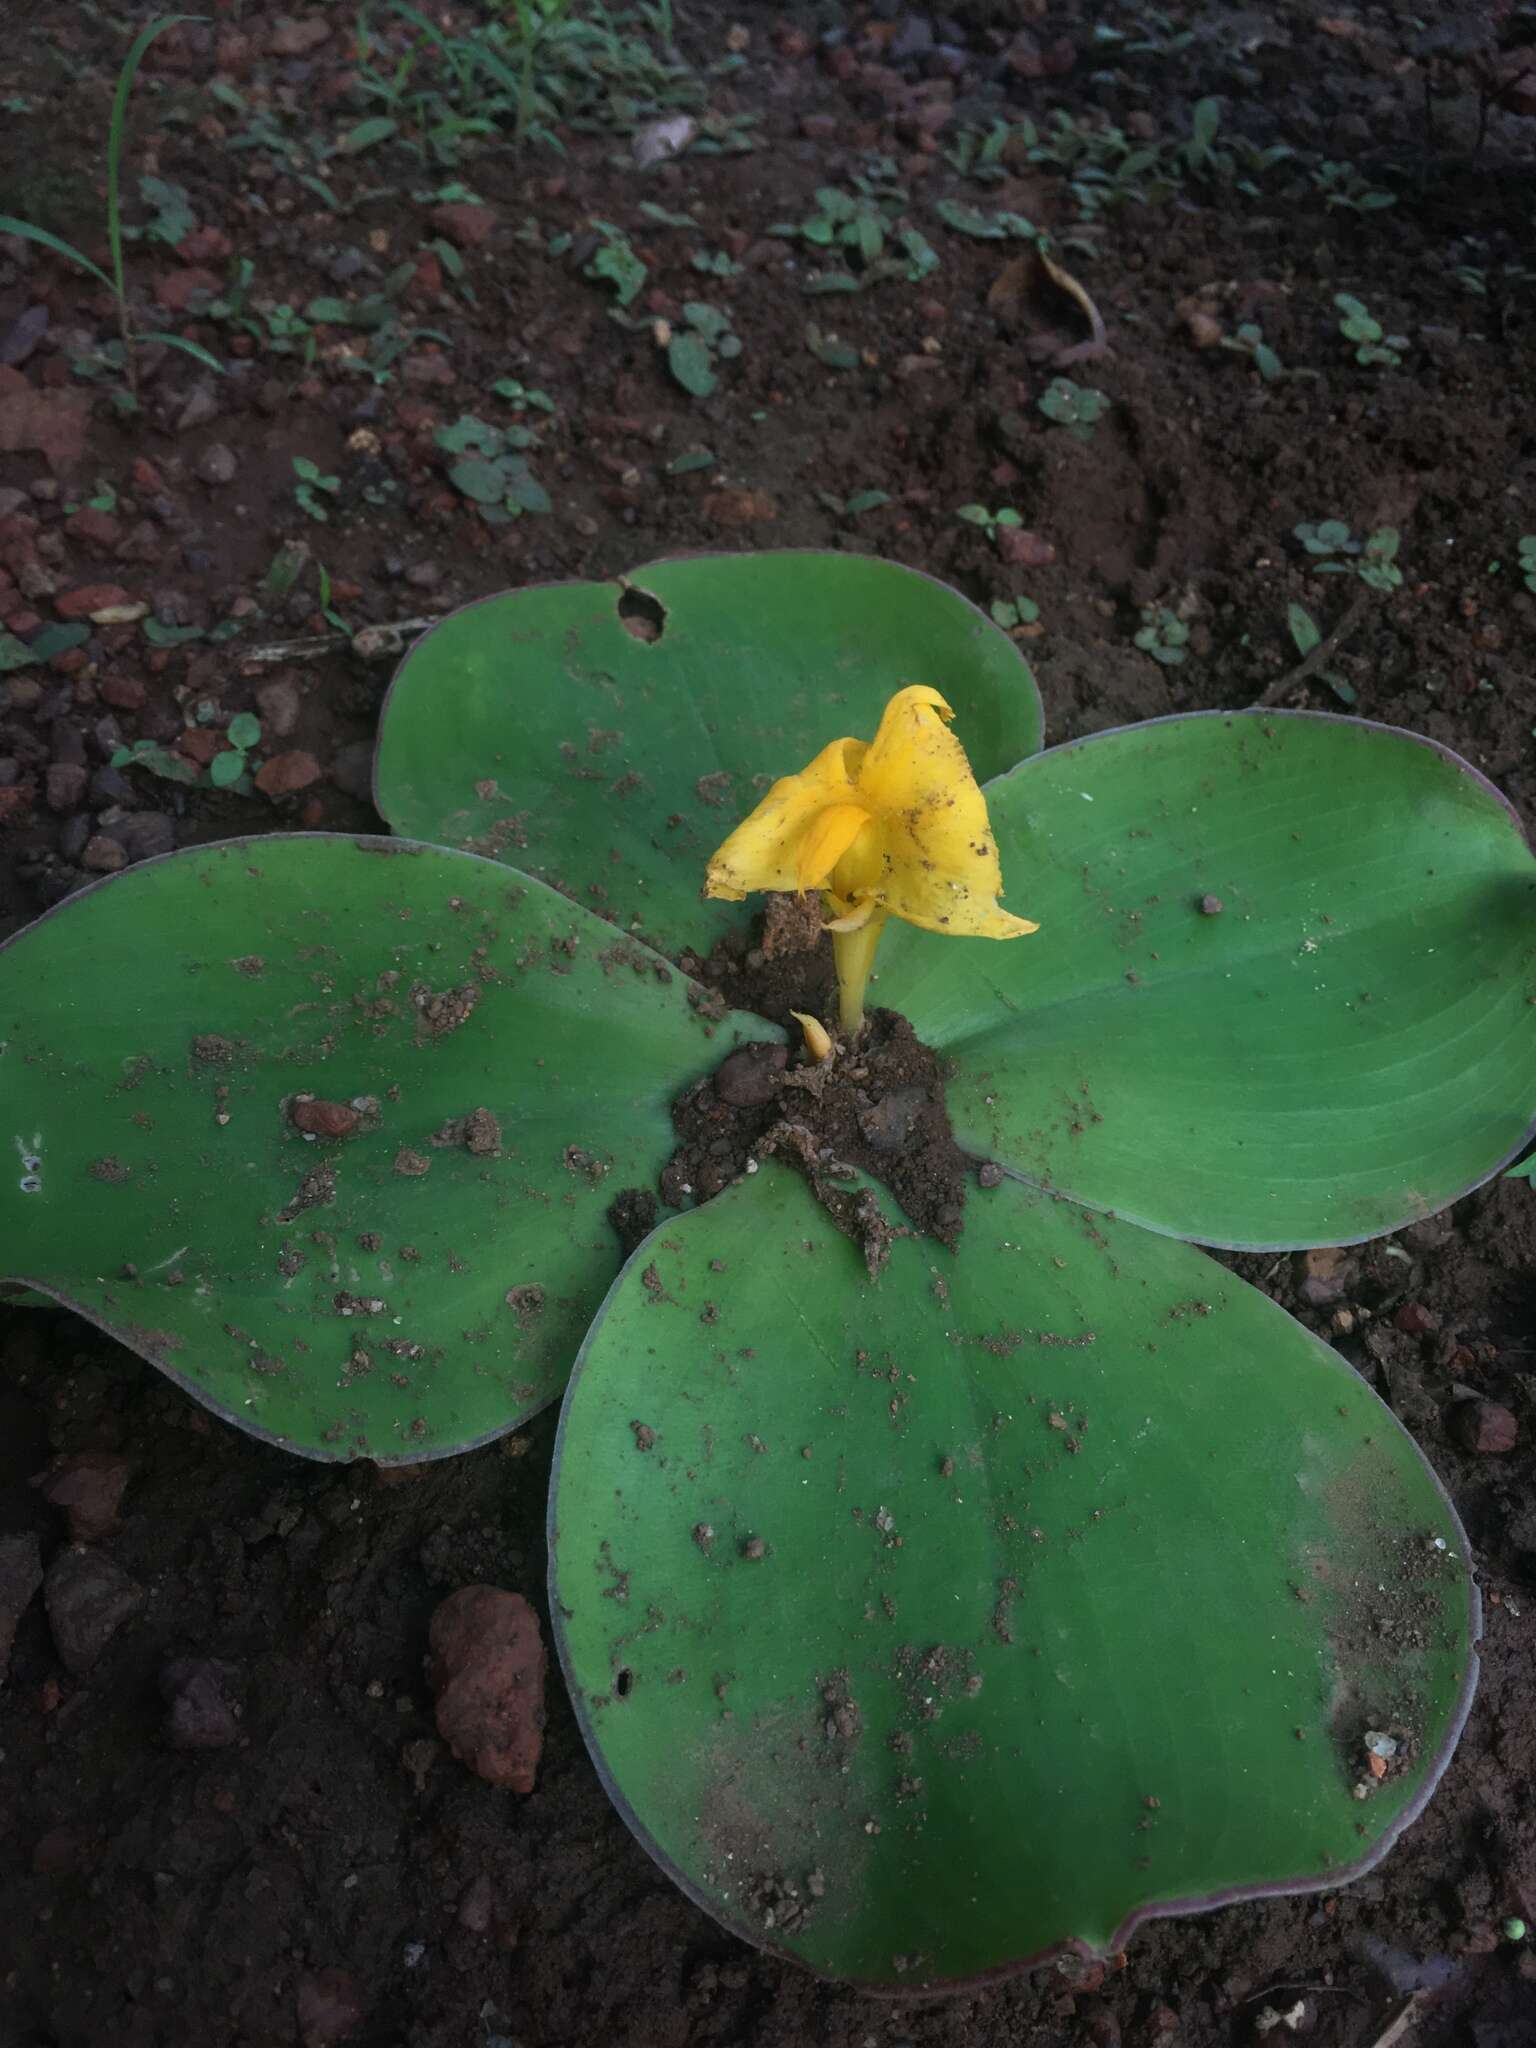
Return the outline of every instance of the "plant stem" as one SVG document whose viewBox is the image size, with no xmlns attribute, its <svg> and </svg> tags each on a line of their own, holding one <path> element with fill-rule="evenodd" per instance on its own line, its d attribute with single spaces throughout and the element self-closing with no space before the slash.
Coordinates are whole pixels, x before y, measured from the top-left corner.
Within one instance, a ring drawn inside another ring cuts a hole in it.
<svg viewBox="0 0 1536 2048">
<path fill-rule="evenodd" d="M 852 1042 L 864 1028 L 864 997 L 869 975 L 887 915 L 885 910 L 877 909 L 866 924 L 856 931 L 833 934 L 834 960 L 838 984 L 839 1020 L 844 1037 Z"/>
<path fill-rule="evenodd" d="M 1339 623 L 1297 664 L 1270 683 L 1255 700 L 1255 707 L 1274 705 L 1293 687 L 1312 676 L 1334 655 L 1354 630 L 1367 610 L 1370 600 L 1370 590 L 1361 588 Z"/>
<path fill-rule="evenodd" d="M 140 31 L 129 50 L 118 78 L 110 116 L 107 161 L 107 223 L 113 282 L 120 331 L 125 353 L 125 368 L 131 395 L 137 401 L 138 382 L 133 335 L 126 292 L 121 213 L 120 171 L 129 99 L 140 64 L 151 43 L 164 31 L 176 25 L 201 18 L 188 15 L 159 16 Z"/>
</svg>

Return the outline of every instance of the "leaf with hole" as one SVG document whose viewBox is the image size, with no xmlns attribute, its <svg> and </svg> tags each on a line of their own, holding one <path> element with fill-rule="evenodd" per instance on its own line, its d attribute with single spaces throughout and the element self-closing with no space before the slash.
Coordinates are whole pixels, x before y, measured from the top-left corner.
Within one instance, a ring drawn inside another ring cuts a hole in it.
<svg viewBox="0 0 1536 2048">
<path fill-rule="evenodd" d="M 563 1408 L 549 1512 L 550 1612 L 566 1680 L 601 1776 L 643 1845 L 690 1895 L 741 1938 L 868 1989 L 909 1994 L 976 1982 L 1068 1946 L 1107 1958 L 1143 1919 L 1272 1890 L 1331 1889 L 1377 1860 L 1428 1799 L 1458 1735 L 1475 1684 L 1478 1605 L 1464 1535 L 1441 1488 L 1396 1418 L 1342 1359 L 1247 1284 L 1193 1249 L 1008 1183 L 973 1200 L 957 1256 L 904 1236 L 877 1282 L 796 1176 L 774 1165 L 653 1235 L 630 1262 L 588 1335 Z M 1366 1737 L 1385 1733 L 1396 1759 L 1378 1782 Z"/>
<path fill-rule="evenodd" d="M 1035 748 L 1040 734 L 1039 697 L 1027 667 L 1006 635 L 951 589 L 894 563 L 834 552 L 790 551 L 663 561 L 637 569 L 624 580 L 530 587 L 463 608 L 417 642 L 399 668 L 383 714 L 377 761 L 377 802 L 396 831 L 494 854 L 561 887 L 667 950 L 710 942 L 735 916 L 698 900 L 703 864 L 738 815 L 754 801 L 755 778 L 783 763 L 803 762 L 835 737 L 873 731 L 893 686 L 912 672 L 943 677 L 979 774 L 995 774 Z M 620 613 L 626 585 L 655 598 L 664 619 L 659 640 L 636 639 Z"/>
</svg>

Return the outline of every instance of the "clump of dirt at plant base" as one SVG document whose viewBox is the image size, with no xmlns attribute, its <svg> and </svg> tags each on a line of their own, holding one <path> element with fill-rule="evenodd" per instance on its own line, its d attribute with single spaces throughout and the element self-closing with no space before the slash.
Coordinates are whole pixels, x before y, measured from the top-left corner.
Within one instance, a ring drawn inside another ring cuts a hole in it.
<svg viewBox="0 0 1536 2048">
<path fill-rule="evenodd" d="M 856 1170 L 888 1187 L 913 1230 L 954 1249 L 962 1228 L 970 1162 L 954 1141 L 948 1118 L 941 1061 L 898 1012 L 871 1009 L 859 1039 L 820 1063 L 805 1052 L 795 1011 L 827 1018 L 836 1009 L 832 954 L 816 898 L 773 897 L 751 931 L 719 940 L 707 959 L 686 954 L 682 965 L 718 998 L 720 1008 L 753 1011 L 786 1027 L 791 1045 L 747 1045 L 729 1052 L 715 1071 L 690 1086 L 672 1105 L 679 1145 L 659 1177 L 661 1199 L 681 1209 L 711 1198 L 766 1157 L 778 1158 L 802 1173 L 838 1227 L 860 1245 L 872 1276 L 884 1265 L 894 1233 L 873 1190 L 851 1187 Z M 636 1191 L 624 1191 L 612 1218 L 624 1239 Z"/>
</svg>

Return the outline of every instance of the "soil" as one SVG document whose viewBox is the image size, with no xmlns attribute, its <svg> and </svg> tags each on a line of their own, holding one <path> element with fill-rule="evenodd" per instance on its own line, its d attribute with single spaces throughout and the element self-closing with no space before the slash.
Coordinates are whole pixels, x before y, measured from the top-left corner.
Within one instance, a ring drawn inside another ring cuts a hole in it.
<svg viewBox="0 0 1536 2048">
<path fill-rule="evenodd" d="M 369 827 L 370 744 L 389 665 L 340 644 L 258 660 L 270 643 L 385 626 L 526 581 L 616 574 L 669 551 L 789 544 L 873 551 L 943 575 L 982 603 L 1031 599 L 1040 615 L 1021 626 L 1058 740 L 1163 712 L 1253 703 L 1296 663 L 1287 606 L 1337 626 L 1355 584 L 1315 573 L 1291 529 L 1329 517 L 1401 531 L 1402 588 L 1375 595 L 1341 646 L 1279 696 L 1410 726 L 1461 751 L 1531 817 L 1536 795 L 1529 651 L 1536 604 L 1514 562 L 1536 484 L 1531 195 L 1536 123 L 1478 103 L 1476 50 L 1530 35 L 1509 6 L 1244 7 L 955 0 L 948 15 L 890 6 L 678 7 L 677 36 L 717 149 L 636 170 L 625 122 L 558 121 L 564 150 L 471 137 L 456 165 L 354 132 L 377 112 L 350 14 L 228 3 L 157 43 L 134 95 L 127 216 L 146 172 L 184 189 L 192 219 L 127 249 L 142 328 L 178 331 L 229 363 L 223 378 L 163 342 L 145 344 L 137 416 L 70 368 L 115 331 L 99 286 L 28 243 L 0 241 L 0 624 L 22 641 L 78 616 L 86 635 L 0 677 L 0 934 L 99 875 L 170 848 L 262 829 Z M 556 1684 L 534 1793 L 498 1793 L 452 1759 L 436 1734 L 422 1665 L 434 1606 L 480 1581 L 544 1600 L 543 1509 L 553 1416 L 462 1460 L 393 1472 L 313 1467 L 241 1436 L 64 1313 L 0 1309 L 0 1592 L 22 1608 L 0 1712 L 0 2039 L 7 2048 L 292 2044 L 841 2048 L 1223 2048 L 1256 2040 L 1263 2008 L 1303 2004 L 1298 2036 L 1326 2048 L 1525 2048 L 1536 2039 L 1536 1949 L 1501 1934 L 1510 1914 L 1536 1924 L 1536 1209 L 1527 1183 L 1503 1179 L 1383 1245 L 1232 1263 L 1351 1358 L 1423 1443 L 1470 1529 L 1488 1604 L 1482 1685 L 1466 1736 L 1430 1810 L 1374 1874 L 1334 1895 L 1257 1902 L 1146 1929 L 1108 1970 L 1071 1965 L 937 2005 L 858 1998 L 740 1946 L 665 1882 L 613 1813 Z M 0 140 L 0 205 L 104 256 L 98 164 L 133 3 L 14 27 Z M 1222 115 L 1214 144 L 1294 154 L 1186 170 L 1109 208 L 1101 166 L 1006 159 L 990 184 L 966 175 L 961 134 L 1001 116 L 1185 140 L 1207 95 Z M 821 298 L 800 289 L 825 253 L 771 232 L 859 174 L 900 190 L 943 267 Z M 505 420 L 505 378 L 548 396 L 529 461 L 553 508 L 491 526 L 457 493 L 433 433 L 466 412 Z M 1086 437 L 1041 417 L 1053 355 L 1091 338 L 1082 308 L 1015 263 L 1024 247 L 942 225 L 941 199 L 1045 224 L 1106 323 L 1109 353 L 1069 364 L 1112 403 Z M 286 331 L 315 296 L 391 290 L 416 340 L 375 375 L 354 367 L 368 335 Z M 698 300 L 727 311 L 742 348 L 699 399 L 670 379 L 653 328 Z M 622 225 L 649 270 L 623 325 L 611 318 L 595 220 Z M 259 773 L 213 789 L 205 765 L 240 712 L 262 720 Z M 243 257 L 259 334 L 188 305 L 189 271 L 221 289 Z M 1337 330 L 1340 290 L 1407 342 L 1363 365 Z M 1184 661 L 1163 666 L 1133 640 L 1150 605 L 1188 627 Z M 372 9 L 372 63 L 391 74 L 417 31 Z M 47 1606 L 34 1585 L 74 1531 L 89 1542 Z M 194 778 L 172 781 L 112 756 L 153 742 Z M 1292 375 L 1265 379 L 1237 330 L 1252 321 Z M 295 502 L 295 455 L 337 482 L 309 489 L 323 521 Z M 273 556 L 295 539 L 309 548 L 286 591 Z M 171 644 L 111 612 L 145 603 Z M 1017 509 L 992 535 L 958 508 Z"/>
<path fill-rule="evenodd" d="M 823 1062 L 803 1053 L 789 1061 L 782 1046 L 743 1046 L 685 1092 L 672 1107 L 680 1144 L 659 1177 L 662 1201 L 679 1210 L 709 1198 L 772 1155 L 801 1173 L 840 1230 L 860 1245 L 872 1277 L 885 1265 L 893 1232 L 871 1190 L 846 1187 L 859 1171 L 885 1184 L 913 1229 L 954 1249 L 961 1233 L 969 1162 L 952 1138 L 938 1056 L 918 1040 L 906 1019 L 887 1009 L 869 1011 L 864 1031 L 852 1045 L 838 1045 Z"/>
</svg>

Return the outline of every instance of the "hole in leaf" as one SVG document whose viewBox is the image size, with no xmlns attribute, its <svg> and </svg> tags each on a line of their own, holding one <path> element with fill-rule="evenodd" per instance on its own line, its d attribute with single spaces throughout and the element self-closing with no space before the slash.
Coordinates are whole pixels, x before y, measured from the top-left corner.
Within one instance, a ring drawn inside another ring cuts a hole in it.
<svg viewBox="0 0 1536 2048">
<path fill-rule="evenodd" d="M 634 1682 L 634 1674 L 630 1668 L 626 1667 L 619 1670 L 615 1677 L 614 1690 L 617 1697 L 622 1699 L 628 1697 L 632 1691 Z"/>
<path fill-rule="evenodd" d="M 619 617 L 626 630 L 635 638 L 648 644 L 661 640 L 666 624 L 666 612 L 660 602 L 649 593 L 627 585 L 621 593 L 618 606 Z"/>
</svg>

